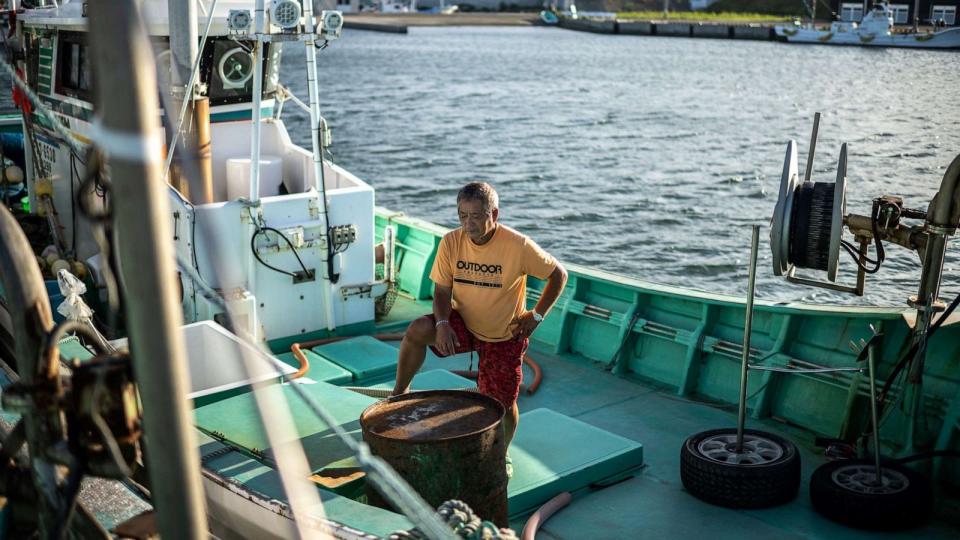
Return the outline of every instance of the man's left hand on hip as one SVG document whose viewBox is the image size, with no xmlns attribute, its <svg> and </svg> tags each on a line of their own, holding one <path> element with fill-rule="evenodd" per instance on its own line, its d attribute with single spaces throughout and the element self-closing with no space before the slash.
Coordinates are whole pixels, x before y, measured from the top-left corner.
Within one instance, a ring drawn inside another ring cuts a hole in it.
<svg viewBox="0 0 960 540">
<path fill-rule="evenodd" d="M 534 311 L 526 311 L 514 319 L 516 326 L 513 331 L 513 338 L 527 338 L 535 331 L 539 324 L 539 323 L 534 317 Z"/>
</svg>

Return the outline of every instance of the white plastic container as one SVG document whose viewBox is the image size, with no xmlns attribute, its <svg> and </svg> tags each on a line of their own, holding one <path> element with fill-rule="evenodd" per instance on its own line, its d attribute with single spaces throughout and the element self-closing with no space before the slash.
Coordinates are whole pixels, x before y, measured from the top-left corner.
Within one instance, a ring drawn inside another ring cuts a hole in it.
<svg viewBox="0 0 960 540">
<path fill-rule="evenodd" d="M 244 387 L 255 383 L 274 379 L 279 382 L 282 376 L 297 371 L 292 367 L 274 360 L 268 353 L 256 347 L 252 346 L 213 321 L 202 321 L 182 327 L 189 367 L 190 383 L 188 398 L 194 400 L 206 396 Z M 240 351 L 251 359 L 251 372 L 248 377 Z M 111 342 L 116 348 L 127 347 L 127 339 Z"/>
<path fill-rule="evenodd" d="M 238 157 L 226 159 L 227 200 L 235 200 L 239 198 L 249 198 L 251 168 L 252 160 L 248 157 Z M 278 195 L 283 179 L 283 161 L 281 157 L 270 155 L 261 155 L 260 162 L 260 174 L 259 197 L 268 197 Z"/>
</svg>

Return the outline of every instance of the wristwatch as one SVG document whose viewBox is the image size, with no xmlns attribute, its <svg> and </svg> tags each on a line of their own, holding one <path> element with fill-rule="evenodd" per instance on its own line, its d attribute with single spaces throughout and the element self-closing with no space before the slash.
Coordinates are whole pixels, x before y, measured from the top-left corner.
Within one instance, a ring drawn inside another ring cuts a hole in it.
<svg viewBox="0 0 960 540">
<path fill-rule="evenodd" d="M 533 319 L 538 323 L 542 322 L 544 318 L 545 317 L 536 311 L 534 309 L 532 312 Z"/>
</svg>

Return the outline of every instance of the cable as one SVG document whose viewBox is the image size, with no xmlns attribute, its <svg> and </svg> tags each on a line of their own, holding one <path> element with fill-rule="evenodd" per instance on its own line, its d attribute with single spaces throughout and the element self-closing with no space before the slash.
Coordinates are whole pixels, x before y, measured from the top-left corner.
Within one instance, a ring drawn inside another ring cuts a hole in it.
<svg viewBox="0 0 960 540">
<path fill-rule="evenodd" d="M 878 395 L 878 412 L 882 412 L 890 389 L 893 382 L 903 369 L 913 361 L 919 346 L 920 340 L 914 342 L 897 363 L 885 382 L 883 387 Z M 932 324 L 926 334 L 925 339 L 931 338 L 947 319 L 960 304 L 960 295 L 959 293 L 936 322 Z"/>
<path fill-rule="evenodd" d="M 633 328 L 639 319 L 641 314 L 639 309 L 637 309 L 632 316 L 630 323 L 617 350 L 613 355 L 610 361 L 606 364 L 605 369 L 611 369 L 616 367 L 619 362 L 620 356 L 622 351 L 632 334 Z"/>
<path fill-rule="evenodd" d="M 938 450 L 920 453 L 909 456 L 907 456 L 892 460 L 894 463 L 903 464 L 926 459 L 931 459 L 939 457 L 949 457 L 960 458 L 960 450 L 955 450 L 947 449 L 945 450 Z"/>
<path fill-rule="evenodd" d="M 191 227 L 190 238 L 192 254 L 192 260 L 193 266 L 196 271 L 198 276 L 200 276 L 199 264 L 196 247 L 196 228 L 197 214 L 196 209 L 192 204 L 185 200 L 189 204 L 191 211 Z"/>
<path fill-rule="evenodd" d="M 76 200 L 79 195 L 77 192 L 76 196 L 71 196 L 71 210 L 72 230 L 71 249 L 76 259 L 78 253 L 77 246 L 77 229 L 78 225 L 77 216 L 77 207 Z M 85 165 L 71 149 L 70 156 L 70 185 L 71 193 L 75 193 L 74 190 L 75 180 L 80 180 L 80 175 L 76 165 L 77 160 Z"/>
<path fill-rule="evenodd" d="M 306 267 L 299 255 L 297 250 L 289 239 L 280 231 L 274 228 L 260 225 L 251 238 L 250 247 L 255 258 L 264 266 L 276 272 L 290 276 L 295 279 L 299 277 L 294 273 L 275 267 L 265 262 L 260 256 L 256 248 L 256 239 L 261 233 L 268 232 L 273 232 L 277 234 L 288 244 L 304 272 L 304 276 L 309 277 L 312 273 Z"/>
</svg>

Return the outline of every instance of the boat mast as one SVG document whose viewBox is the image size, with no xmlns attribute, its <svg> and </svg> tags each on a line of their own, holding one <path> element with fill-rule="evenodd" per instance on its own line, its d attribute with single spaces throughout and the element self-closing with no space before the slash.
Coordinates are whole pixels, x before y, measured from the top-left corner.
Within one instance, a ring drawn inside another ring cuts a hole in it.
<svg viewBox="0 0 960 540">
<path fill-rule="evenodd" d="M 115 230 L 122 231 L 117 240 L 118 258 L 125 262 L 120 271 L 127 293 L 126 311 L 132 358 L 144 407 L 144 423 L 153 501 L 159 515 L 158 524 L 162 538 L 199 539 L 207 537 L 199 460 L 186 397 L 189 382 L 183 338 L 180 329 L 182 319 L 174 278 L 176 272 L 169 215 L 160 167 L 161 135 L 152 49 L 136 2 L 90 1 L 89 33 L 95 65 L 109 68 L 96 70 L 99 89 L 125 89 L 120 91 L 98 93 L 96 110 L 98 118 L 93 140 L 109 157 L 112 181 L 111 196 L 122 203 L 113 205 Z"/>
<path fill-rule="evenodd" d="M 251 136 L 249 201 L 253 203 L 259 201 L 261 122 L 262 84 L 263 72 L 262 68 L 263 60 L 263 39 L 265 31 L 264 0 L 256 0 L 254 23 L 254 35 L 256 39 L 254 44 L 253 59 L 252 104 Z M 254 275 L 250 274 L 249 278 L 252 285 Z"/>
<path fill-rule="evenodd" d="M 320 143 L 320 127 L 321 117 L 319 107 L 319 95 L 316 64 L 316 48 L 315 44 L 316 32 L 312 1 L 303 2 L 306 38 L 305 42 L 311 128 L 314 175 L 319 197 L 319 211 L 323 224 L 323 229 L 328 241 L 321 244 L 321 256 L 326 268 L 320 272 L 321 278 L 321 296 L 325 311 L 326 327 L 331 332 L 336 328 L 330 291 L 330 276 L 326 274 L 331 266 L 328 262 L 330 257 L 329 248 L 329 234 L 330 228 L 324 179 L 322 147 Z"/>
<path fill-rule="evenodd" d="M 189 0 L 169 0 L 168 5 L 168 11 L 169 43 L 171 55 L 170 68 L 170 89 L 173 106 L 168 113 L 168 118 L 174 131 L 180 126 L 180 131 L 177 135 L 183 138 L 183 122 L 180 117 L 181 103 L 185 100 L 192 100 L 194 93 L 194 88 L 186 88 L 190 81 L 193 67 L 198 52 L 197 17 L 196 2 Z"/>
</svg>

